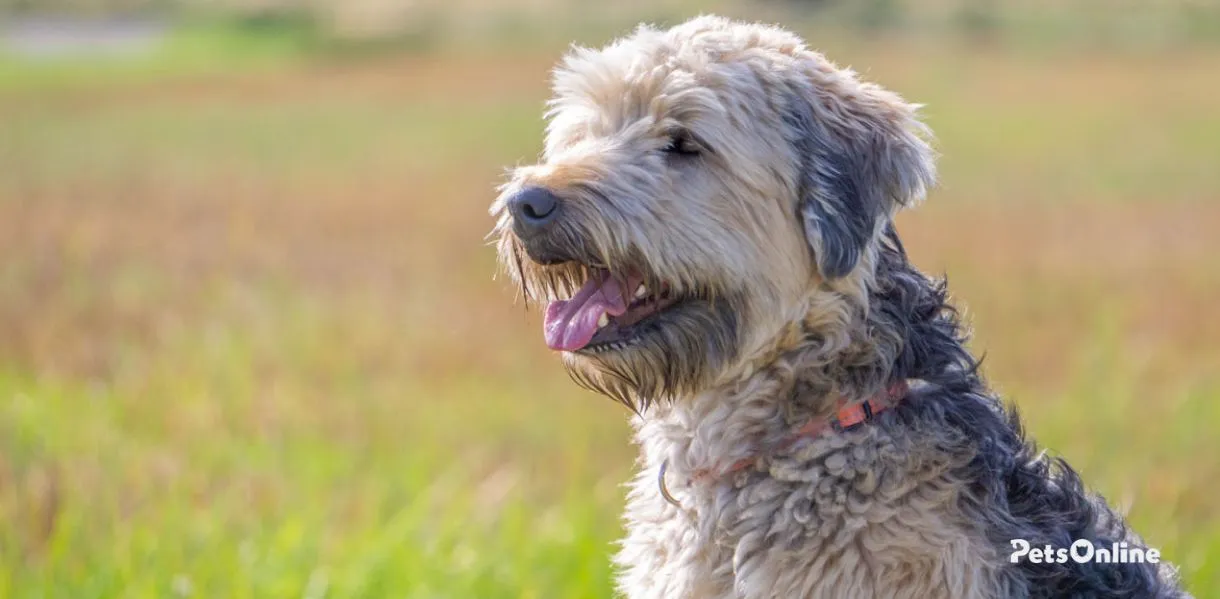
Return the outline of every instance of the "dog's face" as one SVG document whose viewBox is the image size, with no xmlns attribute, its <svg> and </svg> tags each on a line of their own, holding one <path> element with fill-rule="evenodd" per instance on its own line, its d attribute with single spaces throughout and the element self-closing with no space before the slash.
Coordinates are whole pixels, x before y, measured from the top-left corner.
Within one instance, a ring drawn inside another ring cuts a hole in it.
<svg viewBox="0 0 1220 599">
<path fill-rule="evenodd" d="M 529 298 L 547 301 L 543 334 L 549 347 L 561 351 L 576 380 L 633 405 L 704 389 L 783 335 L 787 326 L 805 319 L 830 296 L 862 295 L 876 238 L 898 206 L 918 198 L 932 179 L 932 160 L 911 107 L 892 94 L 860 81 L 804 48 L 797 37 L 781 30 L 705 16 L 665 32 L 645 29 L 602 50 L 575 50 L 556 71 L 544 152 L 540 164 L 517 168 L 492 207 L 501 262 Z"/>
</svg>

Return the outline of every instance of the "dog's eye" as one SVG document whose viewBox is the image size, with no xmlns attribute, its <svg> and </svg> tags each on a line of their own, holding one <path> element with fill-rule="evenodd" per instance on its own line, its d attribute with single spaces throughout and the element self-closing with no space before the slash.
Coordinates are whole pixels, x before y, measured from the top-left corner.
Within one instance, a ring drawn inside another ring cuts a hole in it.
<svg viewBox="0 0 1220 599">
<path fill-rule="evenodd" d="M 667 144 L 663 147 L 661 151 L 666 154 L 677 156 L 696 156 L 700 154 L 700 146 L 695 142 L 685 133 L 675 133 L 670 136 Z"/>
</svg>

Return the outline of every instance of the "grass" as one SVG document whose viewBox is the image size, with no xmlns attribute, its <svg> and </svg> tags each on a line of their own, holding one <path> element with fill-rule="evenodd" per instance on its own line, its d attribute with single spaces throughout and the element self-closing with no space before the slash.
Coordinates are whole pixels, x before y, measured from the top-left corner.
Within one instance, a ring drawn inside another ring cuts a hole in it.
<svg viewBox="0 0 1220 599">
<path fill-rule="evenodd" d="M 65 86 L 15 83 L 0 92 L 0 327 L 0 597 L 608 597 L 622 491 L 633 460 L 623 409 L 573 387 L 541 345 L 538 316 L 511 304 L 512 290 L 494 281 L 486 209 L 503 166 L 531 159 L 538 150 L 549 51 L 485 55 L 458 54 L 315 66 L 287 62 L 255 73 L 218 73 Z M 1128 510 L 1135 527 L 1177 564 L 1198 597 L 1220 592 L 1220 443 L 1213 434 L 1220 412 L 1218 243 L 1220 124 L 1214 113 L 1219 56 L 1199 50 L 1142 55 L 1017 56 L 993 50 L 963 54 L 904 42 L 832 43 L 825 51 L 922 103 L 940 138 L 944 183 L 922 210 L 902 217 L 899 225 L 918 263 L 948 274 L 975 327 L 990 379 L 1022 407 L 1035 437 L 1077 465 L 1091 484 Z"/>
</svg>

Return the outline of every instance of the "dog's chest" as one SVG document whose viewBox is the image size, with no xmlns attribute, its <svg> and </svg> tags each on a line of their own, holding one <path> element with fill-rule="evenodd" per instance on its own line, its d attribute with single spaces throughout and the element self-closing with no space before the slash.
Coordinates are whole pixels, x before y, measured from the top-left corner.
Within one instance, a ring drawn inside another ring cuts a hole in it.
<svg viewBox="0 0 1220 599">
<path fill-rule="evenodd" d="M 680 597 L 695 599 L 754 597 L 884 596 L 889 597 L 969 597 L 987 593 L 992 584 L 992 550 L 976 532 L 965 528 L 955 509 L 955 485 L 945 484 L 951 464 L 934 456 L 895 452 L 890 441 L 870 434 L 819 439 L 720 479 L 691 482 L 687 477 L 709 450 L 643 428 L 639 429 L 644 466 L 632 484 L 625 517 L 628 533 L 618 558 L 621 590 L 629 598 Z M 664 499 L 659 475 L 661 464 L 669 462 L 665 485 L 679 506 Z"/>
</svg>

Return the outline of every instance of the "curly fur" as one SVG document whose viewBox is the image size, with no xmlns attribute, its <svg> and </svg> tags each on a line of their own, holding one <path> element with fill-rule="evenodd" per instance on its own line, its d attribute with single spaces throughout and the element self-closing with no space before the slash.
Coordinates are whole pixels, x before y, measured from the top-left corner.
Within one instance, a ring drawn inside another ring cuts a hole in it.
<svg viewBox="0 0 1220 599">
<path fill-rule="evenodd" d="M 920 200 L 935 178 L 932 152 L 913 105 L 810 52 L 796 36 L 776 28 L 702 17 L 665 32 L 644 28 L 600 51 L 576 49 L 557 72 L 543 161 L 517 170 L 492 208 L 502 263 L 528 298 L 553 299 L 569 296 L 595 266 L 618 272 L 643 271 L 652 286 L 664 281 L 687 300 L 655 318 L 632 345 L 610 352 L 563 352 L 574 379 L 632 406 L 641 459 L 628 496 L 626 537 L 617 558 L 620 591 L 630 598 L 899 597 L 1182 597 L 1174 569 L 1167 564 L 1009 564 L 1011 538 L 1066 548 L 1076 539 L 1144 546 L 1100 496 L 1090 493 L 1066 463 L 1046 456 L 1024 437 L 1018 416 L 987 389 L 942 282 L 928 279 L 910 264 L 892 223 L 893 213 Z M 913 383 L 902 403 L 861 427 L 786 444 L 796 426 L 831 414 L 839 397 L 865 398 L 899 380 Z M 515 235 L 506 199 L 530 185 L 547 187 L 563 198 L 563 216 L 543 240 L 526 243 Z M 657 150 L 678 131 L 698 141 L 698 156 L 675 158 Z M 657 483 L 665 464 L 664 483 L 676 502 L 667 501 Z M 748 470 L 730 467 L 746 458 L 758 458 Z M 542 253 L 568 260 L 534 260 Z"/>
</svg>

